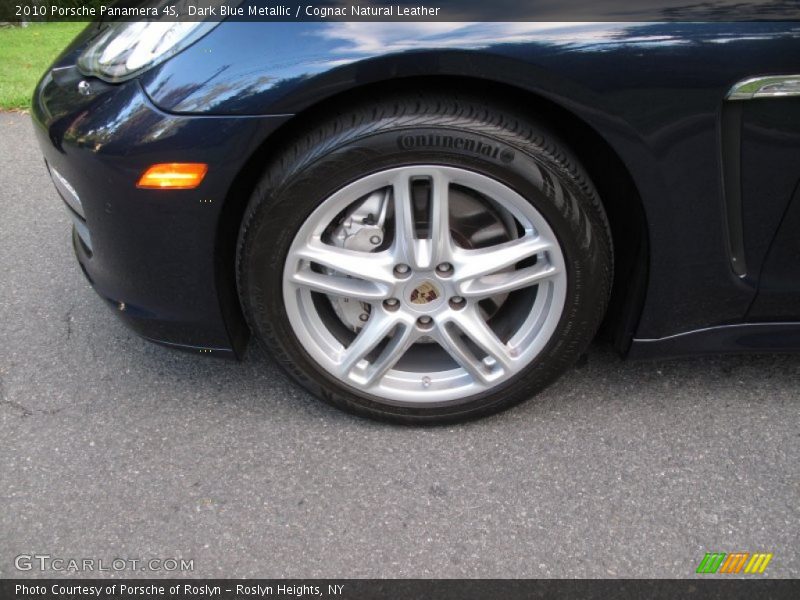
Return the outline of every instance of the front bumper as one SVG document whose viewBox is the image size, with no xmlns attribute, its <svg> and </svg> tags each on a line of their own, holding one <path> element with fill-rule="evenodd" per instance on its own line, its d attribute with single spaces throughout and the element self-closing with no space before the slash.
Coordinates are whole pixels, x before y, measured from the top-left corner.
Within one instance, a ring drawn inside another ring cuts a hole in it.
<svg viewBox="0 0 800 600">
<path fill-rule="evenodd" d="M 243 198 L 230 198 L 231 186 L 252 154 L 287 117 L 218 117 L 166 114 L 154 106 L 135 80 L 113 87 L 92 79 L 89 96 L 78 93 L 79 72 L 69 65 L 58 65 L 41 80 L 33 99 L 32 114 L 39 143 L 66 207 L 76 224 L 74 242 L 77 259 L 95 290 L 135 332 L 153 341 L 205 354 L 240 355 L 247 337 L 235 290 L 231 232 L 222 225 L 234 205 L 241 207 Z M 209 172 L 197 190 L 147 190 L 134 187 L 141 173 L 152 164 L 165 162 L 201 162 L 209 164 Z M 78 214 L 73 192 L 84 215 Z"/>
</svg>

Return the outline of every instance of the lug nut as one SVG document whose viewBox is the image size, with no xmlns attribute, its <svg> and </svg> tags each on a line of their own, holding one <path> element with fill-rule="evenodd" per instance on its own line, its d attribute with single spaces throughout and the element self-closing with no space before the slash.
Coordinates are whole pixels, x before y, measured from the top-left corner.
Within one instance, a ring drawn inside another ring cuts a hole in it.
<svg viewBox="0 0 800 600">
<path fill-rule="evenodd" d="M 359 316 L 359 320 L 363 322 L 365 322 L 369 319 L 369 315 L 365 313 L 361 313 Z"/>
<path fill-rule="evenodd" d="M 402 276 L 406 275 L 410 272 L 410 268 L 408 265 L 404 264 L 398 264 L 394 269 L 395 273 Z"/>
<path fill-rule="evenodd" d="M 459 296 L 455 296 L 450 299 L 449 303 L 451 307 L 458 310 L 464 308 L 466 302 L 464 298 Z"/>
<path fill-rule="evenodd" d="M 375 245 L 379 245 L 382 241 L 381 237 L 380 237 L 376 235 L 375 236 L 371 236 L 369 240 L 371 244 Z"/>
<path fill-rule="evenodd" d="M 422 316 L 417 319 L 417 323 L 419 327 L 423 329 L 429 329 L 432 325 L 432 318 L 429 316 Z"/>
<path fill-rule="evenodd" d="M 452 273 L 453 268 L 450 263 L 440 263 L 436 268 L 437 273 L 441 275 L 448 275 Z"/>
<path fill-rule="evenodd" d="M 386 309 L 389 310 L 396 310 L 399 306 L 399 300 L 395 298 L 390 298 L 385 300 L 384 300 L 383 304 Z"/>
</svg>

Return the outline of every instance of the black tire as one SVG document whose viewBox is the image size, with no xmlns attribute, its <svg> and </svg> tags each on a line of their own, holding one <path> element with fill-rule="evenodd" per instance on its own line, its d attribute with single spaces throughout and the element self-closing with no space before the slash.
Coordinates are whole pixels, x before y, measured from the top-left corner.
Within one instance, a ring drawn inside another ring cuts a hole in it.
<svg viewBox="0 0 800 600">
<path fill-rule="evenodd" d="M 404 423 L 439 423 L 468 419 L 497 412 L 535 395 L 571 366 L 590 343 L 604 315 L 612 281 L 612 242 L 607 218 L 595 188 L 583 168 L 556 136 L 515 109 L 465 94 L 411 93 L 344 109 L 316 123 L 271 161 L 252 195 L 241 226 L 237 250 L 237 279 L 242 307 L 252 331 L 286 372 L 314 395 L 339 408 L 363 416 Z M 343 383 L 318 366 L 299 343 L 289 323 L 282 301 L 282 274 L 287 253 L 297 230 L 313 210 L 336 190 L 366 174 L 390 167 L 422 163 L 453 166 L 475 170 L 500 181 L 531 201 L 554 230 L 566 259 L 568 282 L 566 302 L 556 330 L 544 349 L 524 371 L 484 393 L 450 404 L 428 408 L 388 404 Z M 499 149 L 487 156 L 473 151 L 408 142 L 437 133 L 460 137 Z"/>
</svg>

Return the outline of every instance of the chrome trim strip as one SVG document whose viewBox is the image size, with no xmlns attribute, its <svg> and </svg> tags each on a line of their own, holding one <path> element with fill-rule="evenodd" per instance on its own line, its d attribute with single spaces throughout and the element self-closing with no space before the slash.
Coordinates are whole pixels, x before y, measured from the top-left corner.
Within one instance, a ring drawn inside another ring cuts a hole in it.
<svg viewBox="0 0 800 600">
<path fill-rule="evenodd" d="M 741 100 L 748 100 L 762 98 L 771 98 L 800 96 L 800 74 L 793 75 L 769 76 L 750 78 L 737 82 L 730 90 L 726 96 L 726 100 L 736 101 Z"/>
</svg>

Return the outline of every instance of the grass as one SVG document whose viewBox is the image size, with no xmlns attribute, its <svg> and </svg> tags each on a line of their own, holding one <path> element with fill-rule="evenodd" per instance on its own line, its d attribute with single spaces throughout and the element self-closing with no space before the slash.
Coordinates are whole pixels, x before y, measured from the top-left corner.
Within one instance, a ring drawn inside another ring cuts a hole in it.
<svg viewBox="0 0 800 600">
<path fill-rule="evenodd" d="M 15 110 L 28 109 L 34 87 L 49 65 L 87 23 L 65 23 L 39 23 L 31 24 L 27 27 L 0 27 L 0 110 Z"/>
</svg>

